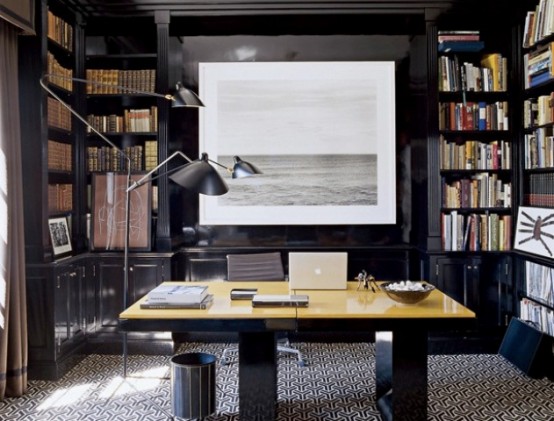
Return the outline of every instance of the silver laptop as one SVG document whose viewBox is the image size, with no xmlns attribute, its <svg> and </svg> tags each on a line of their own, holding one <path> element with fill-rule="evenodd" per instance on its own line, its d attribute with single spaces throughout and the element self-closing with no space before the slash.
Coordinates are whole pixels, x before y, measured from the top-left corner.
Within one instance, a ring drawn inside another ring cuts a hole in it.
<svg viewBox="0 0 554 421">
<path fill-rule="evenodd" d="M 289 252 L 288 256 L 289 270 L 289 289 L 343 290 L 347 288 L 347 258 L 348 254 L 345 252 Z"/>
</svg>

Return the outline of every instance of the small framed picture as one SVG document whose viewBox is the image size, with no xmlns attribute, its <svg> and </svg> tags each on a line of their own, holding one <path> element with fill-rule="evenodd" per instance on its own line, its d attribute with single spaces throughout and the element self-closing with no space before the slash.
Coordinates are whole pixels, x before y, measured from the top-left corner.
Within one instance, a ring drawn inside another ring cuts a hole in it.
<svg viewBox="0 0 554 421">
<path fill-rule="evenodd" d="M 70 233 L 69 232 L 67 220 L 65 217 L 58 217 L 54 218 L 49 218 L 48 222 L 53 251 L 54 255 L 57 256 L 70 253 L 72 250 Z"/>
</svg>

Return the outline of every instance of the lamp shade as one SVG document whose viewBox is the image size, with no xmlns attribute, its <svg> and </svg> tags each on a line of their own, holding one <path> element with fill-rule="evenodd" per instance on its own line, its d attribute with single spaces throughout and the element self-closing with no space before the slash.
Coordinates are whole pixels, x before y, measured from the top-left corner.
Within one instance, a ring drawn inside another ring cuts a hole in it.
<svg viewBox="0 0 554 421">
<path fill-rule="evenodd" d="M 244 161 L 238 156 L 234 156 L 234 165 L 232 174 L 232 178 L 241 178 L 250 176 L 256 174 L 262 174 L 262 171 L 260 170 L 254 165 L 246 161 Z"/>
<path fill-rule="evenodd" d="M 201 159 L 192 162 L 186 165 L 181 169 L 169 176 L 170 179 L 183 187 L 195 192 L 207 195 L 217 196 L 227 193 L 228 187 L 226 183 L 215 168 L 209 163 L 207 154 L 203 153 Z"/>
<path fill-rule="evenodd" d="M 192 91 L 184 87 L 180 82 L 176 82 L 176 91 L 173 95 L 172 107 L 204 107 L 203 103 L 197 95 Z"/>
</svg>

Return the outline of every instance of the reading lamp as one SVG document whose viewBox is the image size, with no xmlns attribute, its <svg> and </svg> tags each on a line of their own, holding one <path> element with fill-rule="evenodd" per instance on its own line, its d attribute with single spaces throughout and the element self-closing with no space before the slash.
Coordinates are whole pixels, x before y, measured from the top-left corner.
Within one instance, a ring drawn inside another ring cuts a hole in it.
<svg viewBox="0 0 554 421">
<path fill-rule="evenodd" d="M 60 103 L 73 115 L 104 141 L 118 152 L 126 160 L 126 173 L 127 187 L 125 193 L 124 272 L 124 286 L 123 309 L 127 308 L 129 303 L 128 291 L 129 283 L 129 269 L 128 265 L 129 255 L 130 209 L 130 193 L 137 188 L 169 173 L 170 179 L 183 187 L 198 193 L 209 195 L 222 195 L 228 191 L 228 186 L 217 170 L 211 164 L 224 168 L 231 173 L 233 178 L 240 178 L 262 173 L 253 165 L 235 156 L 233 169 L 225 166 L 208 158 L 206 153 L 201 153 L 201 158 L 193 161 L 186 155 L 178 150 L 150 171 L 137 181 L 131 181 L 131 159 L 126 153 L 87 121 L 68 104 L 61 99 L 47 84 L 47 80 L 59 79 L 70 80 L 76 82 L 119 89 L 123 92 L 137 93 L 162 98 L 171 101 L 172 107 L 204 107 L 203 103 L 194 92 L 184 87 L 179 81 L 176 85 L 176 92 L 172 95 L 164 95 L 152 92 L 143 91 L 132 88 L 54 74 L 45 74 L 40 80 L 41 87 Z M 180 157 L 187 161 L 185 165 L 166 171 L 151 178 L 151 175 L 176 157 Z"/>
</svg>

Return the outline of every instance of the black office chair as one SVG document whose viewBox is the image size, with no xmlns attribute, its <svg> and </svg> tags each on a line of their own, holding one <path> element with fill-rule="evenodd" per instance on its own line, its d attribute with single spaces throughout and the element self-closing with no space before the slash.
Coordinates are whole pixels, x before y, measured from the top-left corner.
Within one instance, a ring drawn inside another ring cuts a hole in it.
<svg viewBox="0 0 554 421">
<path fill-rule="evenodd" d="M 269 253 L 241 254 L 233 254 L 227 255 L 227 281 L 280 281 L 285 280 L 285 276 L 281 256 L 279 252 L 271 252 Z M 285 333 L 284 336 L 278 338 L 277 347 L 277 351 L 296 355 L 299 366 L 305 366 L 305 363 L 300 352 L 290 346 L 288 337 Z M 229 354 L 239 351 L 237 346 L 224 349 L 221 359 L 221 364 L 226 365 L 229 361 Z"/>
</svg>

